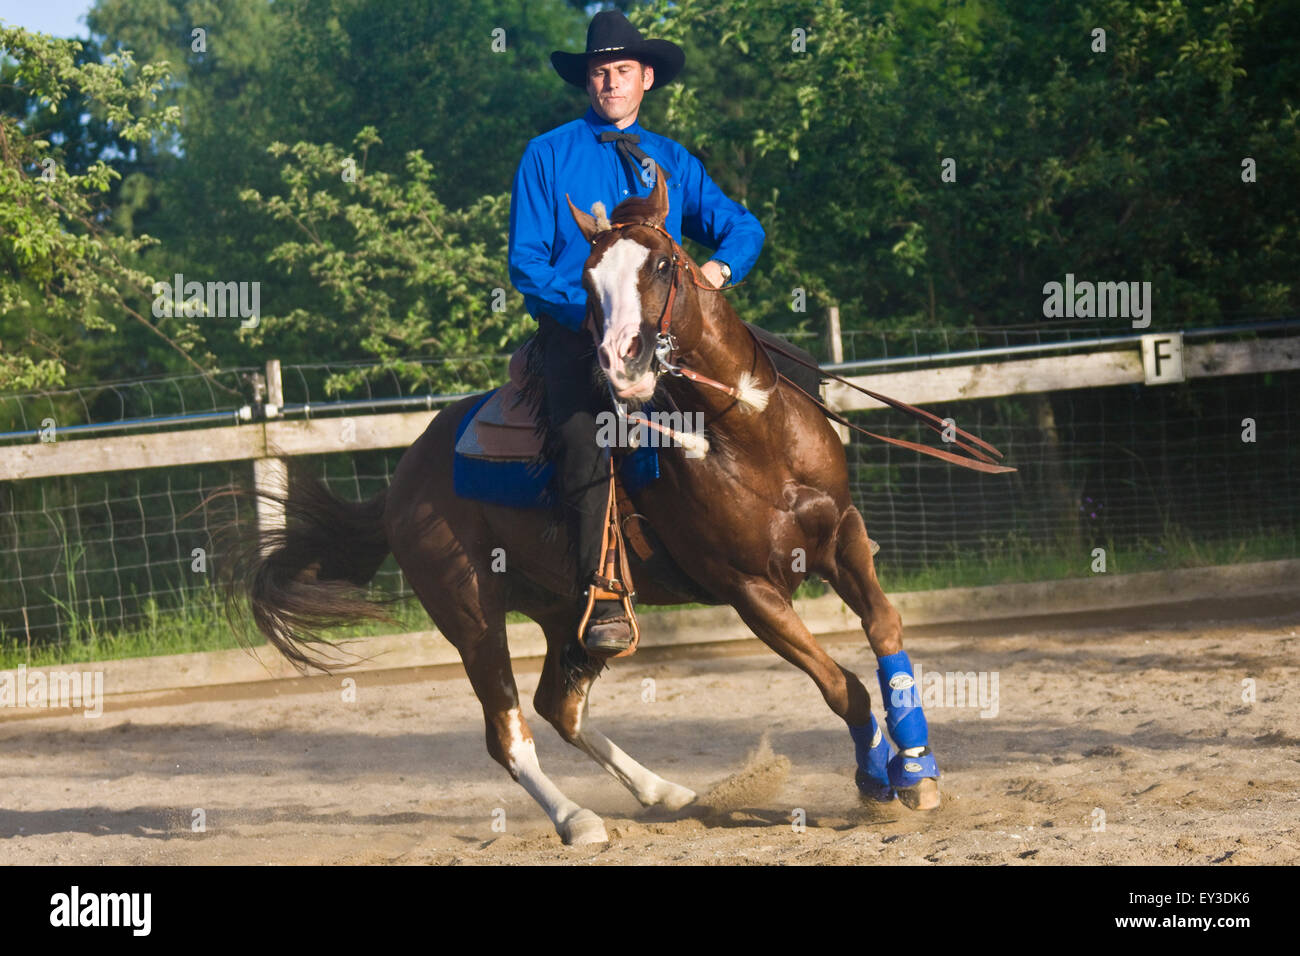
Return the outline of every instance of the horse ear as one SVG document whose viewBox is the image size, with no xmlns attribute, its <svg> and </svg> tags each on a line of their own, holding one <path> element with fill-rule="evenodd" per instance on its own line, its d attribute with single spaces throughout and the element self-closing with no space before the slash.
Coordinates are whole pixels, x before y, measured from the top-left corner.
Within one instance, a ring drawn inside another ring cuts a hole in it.
<svg viewBox="0 0 1300 956">
<path fill-rule="evenodd" d="M 662 168 L 655 163 L 655 184 L 649 197 L 652 208 L 651 220 L 660 225 L 664 224 L 668 218 L 669 206 L 668 197 Z"/>
<path fill-rule="evenodd" d="M 572 215 L 580 230 L 589 243 L 594 241 L 594 238 L 601 230 L 595 217 L 577 208 L 566 192 L 566 198 Z"/>
</svg>

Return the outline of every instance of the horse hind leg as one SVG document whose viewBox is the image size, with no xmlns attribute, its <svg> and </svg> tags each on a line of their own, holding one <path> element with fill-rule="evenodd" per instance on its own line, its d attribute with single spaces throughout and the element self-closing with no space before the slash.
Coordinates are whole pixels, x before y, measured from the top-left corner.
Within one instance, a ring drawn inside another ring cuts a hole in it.
<svg viewBox="0 0 1300 956">
<path fill-rule="evenodd" d="M 580 806 L 565 795 L 541 769 L 531 731 L 520 710 L 517 688 L 509 659 L 504 615 L 502 611 L 487 631 L 462 652 L 467 672 L 484 711 L 488 751 L 542 808 L 566 846 L 608 842 L 608 837 L 602 820 L 593 812 Z"/>
<path fill-rule="evenodd" d="M 535 741 L 520 711 L 516 700 L 501 716 L 499 711 L 490 713 L 485 705 L 485 713 L 489 719 L 489 751 L 546 812 L 565 845 L 577 845 L 609 842 L 603 821 L 593 811 L 583 808 L 568 798 L 542 771 L 536 753 Z M 494 730 L 498 740 L 504 742 L 504 756 L 497 754 L 491 744 Z M 504 717 L 505 728 L 500 727 L 500 716 Z"/>
<path fill-rule="evenodd" d="M 849 507 L 842 516 L 836 534 L 835 567 L 828 570 L 827 576 L 837 593 L 862 620 L 863 627 L 879 665 L 878 676 L 887 717 L 886 725 L 899 751 L 887 761 L 889 783 L 905 806 L 915 810 L 933 810 L 940 805 L 939 770 L 929 743 L 928 725 L 920 701 L 920 689 L 915 683 L 911 662 L 903 648 L 901 617 L 885 595 L 876 577 L 870 541 L 862 517 L 855 507 Z"/>
<path fill-rule="evenodd" d="M 534 701 L 537 712 L 550 722 L 564 740 L 581 750 L 624 785 L 643 806 L 663 805 L 671 810 L 680 809 L 696 799 L 696 792 L 661 777 L 644 767 L 592 726 L 587 719 L 590 690 L 603 664 L 587 656 L 572 638 L 578 623 L 577 615 L 558 615 L 540 621 L 547 638 L 548 650 Z"/>
<path fill-rule="evenodd" d="M 601 818 L 568 798 L 541 770 L 533 737 L 522 714 L 507 645 L 504 600 L 492 573 L 480 574 L 445 521 L 439 518 L 406 535 L 393 535 L 395 555 L 415 593 L 439 629 L 458 650 L 485 717 L 487 750 L 543 809 L 566 845 L 606 842 L 608 838 Z"/>
</svg>

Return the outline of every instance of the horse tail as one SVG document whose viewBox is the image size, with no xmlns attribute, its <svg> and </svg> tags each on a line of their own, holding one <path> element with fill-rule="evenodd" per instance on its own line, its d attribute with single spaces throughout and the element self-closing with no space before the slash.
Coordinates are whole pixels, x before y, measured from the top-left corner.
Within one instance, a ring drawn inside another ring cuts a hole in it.
<svg viewBox="0 0 1300 956">
<path fill-rule="evenodd" d="M 269 642 L 302 673 L 311 667 L 327 672 L 350 661 L 328 660 L 308 646 L 325 641 L 320 630 L 371 620 L 394 621 L 383 607 L 402 598 L 395 596 L 376 596 L 363 590 L 391 551 L 382 522 L 387 489 L 366 501 L 350 502 L 334 496 L 318 479 L 295 476 L 286 494 L 232 488 L 226 493 L 247 499 L 265 498 L 284 506 L 284 527 L 261 529 L 257 534 L 236 534 L 226 577 L 226 612 L 237 633 L 244 608 L 239 598 L 246 594 L 253 623 Z"/>
</svg>

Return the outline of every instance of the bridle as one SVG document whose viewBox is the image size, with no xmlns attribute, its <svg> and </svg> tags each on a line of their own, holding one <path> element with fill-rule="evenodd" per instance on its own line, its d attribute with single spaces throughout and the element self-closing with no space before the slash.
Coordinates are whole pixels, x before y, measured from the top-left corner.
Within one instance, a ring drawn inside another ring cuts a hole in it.
<svg viewBox="0 0 1300 956">
<path fill-rule="evenodd" d="M 741 398 L 741 390 L 684 367 L 673 361 L 678 344 L 672 333 L 671 324 L 683 267 L 691 281 L 699 288 L 712 292 L 721 292 L 735 287 L 739 284 L 719 288 L 702 282 L 696 277 L 685 252 L 669 232 L 660 225 L 651 221 L 635 220 L 610 223 L 610 230 L 620 230 L 635 226 L 643 226 L 657 231 L 667 239 L 671 249 L 669 289 L 657 326 L 654 356 L 658 366 L 654 371 L 656 381 L 665 372 L 676 377 L 683 377 L 698 384 L 719 390 L 737 399 Z"/>
<path fill-rule="evenodd" d="M 765 355 L 779 379 L 789 380 L 779 372 L 765 348 L 771 347 L 795 363 L 813 370 L 889 406 L 905 412 L 969 454 L 963 455 L 869 431 L 849 421 L 817 398 L 808 396 L 828 417 L 854 430 L 886 443 L 902 447 L 970 469 L 988 473 L 1006 473 L 1017 469 L 995 462 L 1003 454 L 993 446 L 955 425 L 951 419 L 945 420 L 927 411 L 862 387 L 774 345 L 765 346 L 754 337 L 755 347 L 760 355 Z M 635 226 L 644 226 L 660 233 L 667 239 L 672 249 L 670 286 L 657 326 L 654 356 L 658 367 L 654 372 L 656 383 L 664 372 L 725 393 L 746 405 L 740 387 L 730 386 L 673 362 L 678 343 L 672 333 L 671 324 L 683 265 L 692 282 L 698 287 L 711 292 L 721 292 L 736 286 L 719 288 L 703 283 L 696 278 L 685 252 L 669 232 L 655 222 L 637 220 L 610 223 L 608 228 L 620 230 Z M 611 383 L 610 392 L 619 418 L 627 418 L 626 408 L 614 393 Z M 664 426 L 648 421 L 647 425 L 671 436 L 676 434 Z"/>
</svg>

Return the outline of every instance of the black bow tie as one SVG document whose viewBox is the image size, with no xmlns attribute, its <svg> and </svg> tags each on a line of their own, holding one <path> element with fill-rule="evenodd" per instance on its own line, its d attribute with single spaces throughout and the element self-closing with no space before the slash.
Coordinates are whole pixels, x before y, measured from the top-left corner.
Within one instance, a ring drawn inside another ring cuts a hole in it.
<svg viewBox="0 0 1300 956">
<path fill-rule="evenodd" d="M 640 140 L 639 135 L 613 131 L 604 131 L 599 134 L 599 141 L 603 143 L 614 142 L 626 165 L 632 178 L 631 184 L 635 193 L 636 180 L 641 178 L 648 170 L 652 176 L 655 166 L 654 161 L 637 145 Z M 665 168 L 664 173 L 669 173 Z"/>
</svg>

